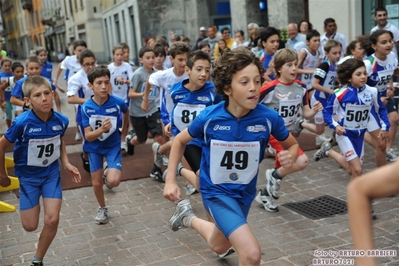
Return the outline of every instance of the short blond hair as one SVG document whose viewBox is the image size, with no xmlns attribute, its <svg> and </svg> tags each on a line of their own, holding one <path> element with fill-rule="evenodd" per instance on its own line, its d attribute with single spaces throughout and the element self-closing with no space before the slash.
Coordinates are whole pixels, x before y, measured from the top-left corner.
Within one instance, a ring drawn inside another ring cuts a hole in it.
<svg viewBox="0 0 399 266">
<path fill-rule="evenodd" d="M 25 81 L 22 86 L 22 90 L 24 97 L 25 97 L 29 98 L 32 90 L 33 89 L 38 87 L 44 85 L 50 89 L 51 90 L 52 90 L 51 87 L 50 82 L 45 78 L 41 76 L 29 76 Z"/>
<path fill-rule="evenodd" d="M 298 56 L 296 52 L 294 50 L 286 49 L 288 48 L 284 48 L 277 51 L 274 57 L 274 64 L 275 74 L 277 78 L 280 77 L 280 73 L 277 71 L 280 71 L 285 63 L 286 63 L 299 60 L 298 59 Z"/>
</svg>

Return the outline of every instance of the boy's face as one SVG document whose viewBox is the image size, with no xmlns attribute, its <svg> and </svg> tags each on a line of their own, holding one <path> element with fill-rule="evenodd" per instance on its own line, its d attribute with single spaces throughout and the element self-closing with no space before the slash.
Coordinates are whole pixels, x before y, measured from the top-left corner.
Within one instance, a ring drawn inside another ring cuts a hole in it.
<svg viewBox="0 0 399 266">
<path fill-rule="evenodd" d="M 123 61 L 125 62 L 129 62 L 130 52 L 130 50 L 128 49 L 123 49 Z"/>
<path fill-rule="evenodd" d="M 97 77 L 93 82 L 93 84 L 89 83 L 89 87 L 93 90 L 95 96 L 102 98 L 107 98 L 110 91 L 111 86 L 109 77 L 107 76 Z"/>
<path fill-rule="evenodd" d="M 22 67 L 16 67 L 13 72 L 15 78 L 18 80 L 24 76 L 24 68 Z"/>
<path fill-rule="evenodd" d="M 261 78 L 259 70 L 257 66 L 253 64 L 251 64 L 246 67 L 240 70 L 233 74 L 230 88 L 224 92 L 229 97 L 229 108 L 238 109 L 244 110 L 244 112 L 253 109 L 257 106 L 259 98 L 261 85 Z"/>
<path fill-rule="evenodd" d="M 277 71 L 280 75 L 279 80 L 284 83 L 289 83 L 293 82 L 296 78 L 297 74 L 297 61 L 295 60 L 296 61 L 287 62 L 282 66 L 280 70 L 277 70 Z"/>
<path fill-rule="evenodd" d="M 199 88 L 203 87 L 205 83 L 209 78 L 210 72 L 210 65 L 209 61 L 203 59 L 199 59 L 195 61 L 191 70 L 187 67 L 185 67 L 187 73 L 189 77 L 189 82 Z"/>
<path fill-rule="evenodd" d="M 114 62 L 118 64 L 118 65 L 122 63 L 123 61 L 123 56 L 124 54 L 123 49 L 119 49 L 115 50 L 115 51 L 113 55 L 114 61 Z"/>
<path fill-rule="evenodd" d="M 30 96 L 24 98 L 25 102 L 29 103 L 33 110 L 38 113 L 49 113 L 53 107 L 53 92 L 49 86 L 44 84 L 43 84 L 39 86 L 31 89 Z"/>
<path fill-rule="evenodd" d="M 85 57 L 83 60 L 82 67 L 86 74 L 87 72 L 88 74 L 88 71 L 94 67 L 95 67 L 96 62 L 95 58 L 91 57 Z"/>
<path fill-rule="evenodd" d="M 11 62 L 6 61 L 6 63 L 5 61 L 2 65 L 2 68 L 5 73 L 10 73 L 11 71 Z"/>
<path fill-rule="evenodd" d="M 141 59 L 140 57 L 140 62 L 143 64 L 144 68 L 148 69 L 152 69 L 154 65 L 155 60 L 155 56 L 153 51 L 148 51 L 150 52 L 145 52 Z"/>
<path fill-rule="evenodd" d="M 267 40 L 262 42 L 262 46 L 263 46 L 266 53 L 270 55 L 274 54 L 278 49 L 279 45 L 279 37 L 276 33 L 275 35 L 270 36 Z"/>
<path fill-rule="evenodd" d="M 41 65 L 36 62 L 31 62 L 27 64 L 26 69 L 27 72 L 29 76 L 40 75 L 41 69 Z"/>
<path fill-rule="evenodd" d="M 165 60 L 165 56 L 162 54 L 158 54 L 158 56 L 155 56 L 155 65 L 159 66 L 163 65 L 163 64 Z"/>
<path fill-rule="evenodd" d="M 186 62 L 188 55 L 187 53 L 182 53 L 184 54 L 179 54 L 174 57 L 176 58 L 172 58 L 171 56 L 171 61 L 174 67 L 179 73 L 183 73 L 185 70 Z"/>
<path fill-rule="evenodd" d="M 337 47 L 332 47 L 329 52 L 325 52 L 326 57 L 328 58 L 331 63 L 337 63 L 341 56 L 341 52 L 342 48 L 339 46 L 335 46 Z"/>
<path fill-rule="evenodd" d="M 45 51 L 41 51 L 43 52 L 40 52 L 38 56 L 37 56 L 40 61 L 42 64 L 46 62 L 47 60 L 47 53 Z"/>
<path fill-rule="evenodd" d="M 306 41 L 308 46 L 310 50 L 314 52 L 318 50 L 320 46 L 320 36 L 316 36 L 312 37 L 309 41 Z"/>
</svg>

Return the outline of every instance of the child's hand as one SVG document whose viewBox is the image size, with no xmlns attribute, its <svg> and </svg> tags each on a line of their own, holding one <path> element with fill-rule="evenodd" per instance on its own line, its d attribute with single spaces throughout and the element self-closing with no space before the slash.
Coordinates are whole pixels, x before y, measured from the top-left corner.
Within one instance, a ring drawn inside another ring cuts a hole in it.
<svg viewBox="0 0 399 266">
<path fill-rule="evenodd" d="M 383 130 L 381 130 L 378 136 L 378 138 L 379 138 L 385 142 L 386 142 L 386 143 L 391 141 L 391 137 L 389 133 L 389 131 Z"/>
<path fill-rule="evenodd" d="M 345 133 L 346 133 L 346 129 L 345 128 L 341 126 L 337 126 L 335 129 L 337 135 L 341 136 L 342 135 Z"/>
<path fill-rule="evenodd" d="M 278 153 L 277 158 L 282 167 L 290 168 L 293 164 L 293 160 L 291 155 L 289 151 L 285 150 Z"/>
<path fill-rule="evenodd" d="M 148 98 L 147 101 L 143 96 L 143 100 L 141 106 L 141 107 L 144 112 L 148 112 L 148 104 L 149 106 L 148 102 Z"/>
<path fill-rule="evenodd" d="M 129 85 L 130 84 L 130 80 L 125 80 L 124 83 Z"/>
<path fill-rule="evenodd" d="M 312 107 L 312 109 L 316 112 L 314 113 L 318 113 L 318 112 L 323 110 L 324 108 L 322 104 L 318 101 L 316 101 Z"/>
<path fill-rule="evenodd" d="M 391 86 L 387 89 L 387 94 L 388 98 L 393 98 L 394 96 L 394 88 L 395 87 Z"/>
<path fill-rule="evenodd" d="M 105 118 L 103 122 L 101 127 L 103 130 L 103 132 L 106 132 L 112 128 L 112 123 L 109 117 Z"/>
<path fill-rule="evenodd" d="M 172 137 L 171 128 L 171 123 L 168 123 L 164 128 L 165 134 L 166 136 L 171 137 Z"/>
<path fill-rule="evenodd" d="M 381 101 L 385 106 L 387 103 L 388 97 L 381 97 Z"/>
<path fill-rule="evenodd" d="M 79 170 L 74 166 L 69 163 L 67 163 L 64 168 L 72 178 L 72 180 L 74 183 L 78 183 L 81 182 L 81 176 Z"/>
<path fill-rule="evenodd" d="M 5 187 L 7 187 L 11 185 L 11 179 L 6 175 L 1 175 L 0 178 L 0 186 Z"/>
<path fill-rule="evenodd" d="M 63 93 L 64 93 L 67 91 L 61 87 L 57 85 L 56 87 Z"/>
<path fill-rule="evenodd" d="M 180 200 L 181 196 L 180 188 L 179 187 L 176 183 L 170 182 L 171 183 L 166 182 L 165 184 L 163 193 L 164 197 L 172 202 L 179 200 Z"/>
<path fill-rule="evenodd" d="M 4 102 L 6 101 L 2 102 L 2 106 L 1 104 L 2 108 L 6 108 L 6 102 Z"/>
</svg>

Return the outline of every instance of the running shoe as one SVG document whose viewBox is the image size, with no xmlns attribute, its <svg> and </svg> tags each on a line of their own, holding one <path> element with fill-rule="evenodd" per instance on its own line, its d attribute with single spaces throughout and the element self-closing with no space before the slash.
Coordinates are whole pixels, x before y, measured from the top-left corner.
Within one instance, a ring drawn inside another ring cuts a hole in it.
<svg viewBox="0 0 399 266">
<path fill-rule="evenodd" d="M 83 165 L 84 170 L 89 173 L 90 173 L 90 165 L 89 160 L 84 158 L 84 154 L 82 153 L 81 152 L 81 157 Z"/>
<path fill-rule="evenodd" d="M 108 211 L 107 207 L 101 208 L 103 207 L 99 207 L 98 210 L 97 214 L 95 218 L 96 225 L 97 224 L 106 224 L 108 222 L 108 218 L 107 211 Z"/>
<path fill-rule="evenodd" d="M 302 122 L 303 124 L 304 120 L 300 117 L 298 117 L 295 123 L 295 126 L 293 131 L 294 133 L 294 137 L 299 137 L 300 134 L 303 129 L 301 125 Z"/>
<path fill-rule="evenodd" d="M 30 262 L 30 266 L 43 266 L 44 265 L 42 261 L 34 260 Z"/>
<path fill-rule="evenodd" d="M 328 138 L 323 134 L 316 137 L 316 146 L 320 146 L 325 142 L 331 142 L 332 139 L 330 138 Z"/>
<path fill-rule="evenodd" d="M 185 187 L 186 193 L 186 195 L 190 195 L 195 194 L 196 190 L 194 186 L 192 184 L 188 183 Z"/>
<path fill-rule="evenodd" d="M 159 168 L 163 166 L 163 155 L 161 155 L 158 151 L 160 146 L 161 146 L 158 142 L 154 142 L 152 145 L 152 149 L 154 154 L 154 161 L 155 165 L 159 167 Z"/>
<path fill-rule="evenodd" d="M 317 151 L 316 152 L 313 157 L 315 161 L 319 161 L 320 159 L 328 157 L 326 153 L 328 151 L 332 148 L 330 143 L 326 141 L 321 146 L 321 148 Z"/>
<path fill-rule="evenodd" d="M 393 162 L 397 160 L 398 158 L 395 154 L 393 149 L 392 148 L 390 149 L 386 152 L 386 161 L 389 162 Z"/>
<path fill-rule="evenodd" d="M 266 187 L 268 194 L 272 196 L 275 199 L 279 199 L 279 194 L 280 184 L 282 180 L 281 179 L 277 179 L 271 174 L 277 169 L 271 168 L 273 169 L 269 169 L 265 172 L 267 184 L 266 182 Z"/>
<path fill-rule="evenodd" d="M 214 253 L 220 258 L 224 258 L 234 253 L 235 253 L 235 251 L 234 247 L 230 247 L 225 253 L 221 254 Z"/>
<path fill-rule="evenodd" d="M 194 214 L 191 207 L 190 202 L 188 199 L 182 199 L 177 203 L 174 214 L 171 217 L 169 221 L 170 228 L 174 231 L 178 231 L 181 228 L 186 227 L 183 223 L 183 218 Z"/>
<path fill-rule="evenodd" d="M 152 171 L 150 174 L 150 178 L 151 177 L 160 182 L 164 183 L 163 174 L 161 168 L 160 168 L 156 165 L 154 164 Z M 166 175 L 165 176 L 166 178 Z"/>
<path fill-rule="evenodd" d="M 269 195 L 265 187 L 264 189 L 260 190 L 256 197 L 255 198 L 256 202 L 263 205 L 265 210 L 269 212 L 276 212 L 278 211 L 278 207 L 274 202 L 273 198 Z"/>
<path fill-rule="evenodd" d="M 127 135 L 125 139 L 127 150 L 126 150 L 129 155 L 133 155 L 134 153 L 134 146 L 131 142 L 131 141 L 134 136 L 135 135 Z"/>
</svg>

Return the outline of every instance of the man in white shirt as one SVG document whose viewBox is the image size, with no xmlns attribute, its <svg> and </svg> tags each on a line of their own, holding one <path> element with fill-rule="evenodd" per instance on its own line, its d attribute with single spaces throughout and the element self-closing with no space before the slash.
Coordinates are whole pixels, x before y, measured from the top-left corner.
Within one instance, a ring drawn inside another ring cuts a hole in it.
<svg viewBox="0 0 399 266">
<path fill-rule="evenodd" d="M 396 57 L 398 58 L 399 42 L 399 29 L 391 23 L 387 21 L 388 17 L 386 8 L 384 7 L 378 7 L 375 11 L 375 16 L 374 18 L 377 24 L 374 28 L 371 29 L 370 34 L 378 30 L 386 30 L 391 31 L 394 37 L 395 46 L 393 47 L 393 51 Z"/>
<path fill-rule="evenodd" d="M 302 34 L 298 32 L 297 24 L 295 23 L 289 23 L 287 27 L 287 33 L 289 38 L 288 39 L 285 45 L 285 48 L 292 50 L 300 49 L 299 50 L 297 50 L 298 54 L 301 48 L 306 48 L 306 35 Z"/>
<path fill-rule="evenodd" d="M 330 38 L 338 41 L 341 43 L 342 47 L 341 58 L 343 58 L 348 44 L 347 38 L 342 34 L 337 32 L 337 26 L 335 20 L 332 18 L 326 18 L 324 22 L 324 28 L 325 32 L 323 34 L 320 38 L 320 45 L 319 49 L 320 53 L 320 58 L 323 59 L 325 58 L 324 51 L 324 46 Z"/>
</svg>

